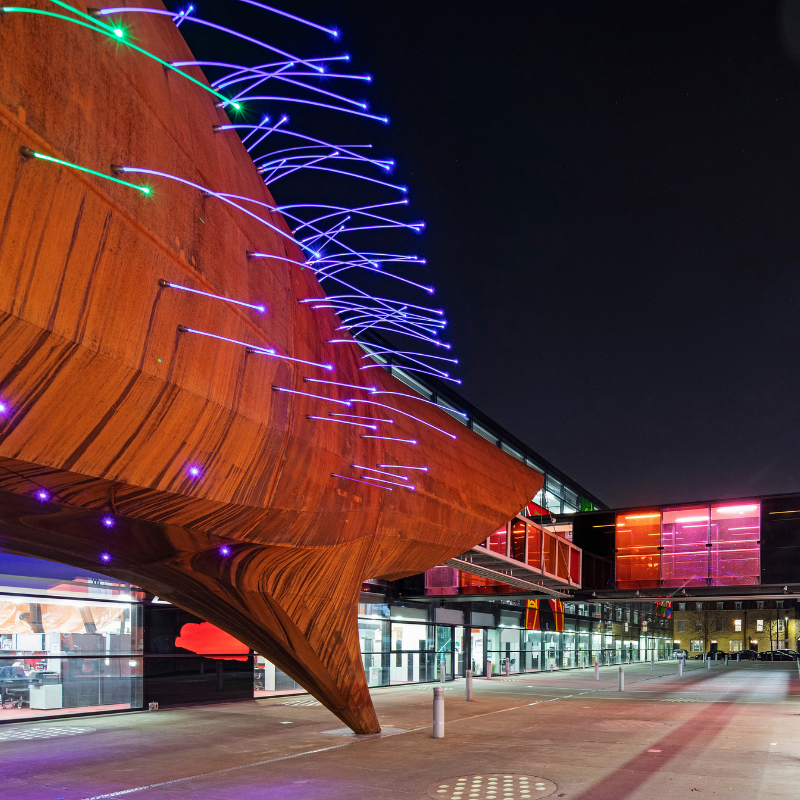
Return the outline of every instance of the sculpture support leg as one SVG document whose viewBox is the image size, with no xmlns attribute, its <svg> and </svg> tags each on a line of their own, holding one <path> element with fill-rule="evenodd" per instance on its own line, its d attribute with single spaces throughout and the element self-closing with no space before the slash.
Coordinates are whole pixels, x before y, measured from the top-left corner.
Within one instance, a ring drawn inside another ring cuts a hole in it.
<svg viewBox="0 0 800 800">
<path fill-rule="evenodd" d="M 295 680 L 356 733 L 375 733 L 381 730 L 369 694 L 361 657 L 357 628 L 357 605 L 368 544 L 368 539 L 335 549 L 321 548 L 300 549 L 243 542 L 229 543 L 228 555 L 221 555 L 219 539 L 182 528 L 125 520 L 115 528 L 113 561 L 102 567 L 103 573 L 135 584 L 220 627 L 261 654 Z M 98 530 L 96 511 L 42 505 L 32 498 L 0 491 L 0 520 L 3 524 L 3 551 L 53 560 L 96 571 L 100 568 L 91 555 L 106 549 L 108 533 Z"/>
</svg>

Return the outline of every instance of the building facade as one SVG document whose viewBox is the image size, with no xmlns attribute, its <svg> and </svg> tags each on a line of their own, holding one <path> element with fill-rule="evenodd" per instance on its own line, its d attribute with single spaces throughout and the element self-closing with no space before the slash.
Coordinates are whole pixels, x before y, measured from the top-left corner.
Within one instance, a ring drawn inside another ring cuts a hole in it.
<svg viewBox="0 0 800 800">
<path fill-rule="evenodd" d="M 713 600 L 676 602 L 672 603 L 674 625 L 673 632 L 675 649 L 686 650 L 691 656 L 716 651 L 734 655 L 745 650 L 766 651 L 781 649 L 797 649 L 798 640 L 797 615 L 797 602 L 794 598 L 778 599 Z"/>
</svg>

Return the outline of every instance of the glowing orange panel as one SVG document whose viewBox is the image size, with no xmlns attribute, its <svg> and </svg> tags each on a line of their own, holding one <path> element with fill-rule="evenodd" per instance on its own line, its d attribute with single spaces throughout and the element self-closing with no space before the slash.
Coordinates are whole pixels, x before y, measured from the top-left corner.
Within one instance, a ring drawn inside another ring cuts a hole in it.
<svg viewBox="0 0 800 800">
<path fill-rule="evenodd" d="M 616 587 L 621 589 L 642 588 L 655 588 L 659 586 L 661 561 L 659 545 L 660 541 L 661 515 L 657 509 L 650 511 L 622 512 L 616 516 L 616 554 L 615 559 Z"/>
</svg>

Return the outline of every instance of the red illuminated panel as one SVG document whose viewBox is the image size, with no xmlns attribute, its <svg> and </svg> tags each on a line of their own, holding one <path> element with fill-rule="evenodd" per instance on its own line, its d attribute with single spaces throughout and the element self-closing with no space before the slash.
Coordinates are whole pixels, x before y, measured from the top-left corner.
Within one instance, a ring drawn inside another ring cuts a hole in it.
<svg viewBox="0 0 800 800">
<path fill-rule="evenodd" d="M 235 656 L 231 655 L 210 655 L 214 654 L 229 654 L 240 653 L 249 654 L 250 648 L 219 628 L 207 622 L 200 623 L 188 623 L 183 625 L 179 635 L 175 640 L 176 646 L 207 657 L 217 659 L 244 661 L 248 659 L 248 655 Z"/>
<path fill-rule="evenodd" d="M 710 585 L 750 585 L 760 583 L 760 504 L 756 502 L 730 502 L 711 506 L 710 525 Z"/>
<path fill-rule="evenodd" d="M 662 524 L 662 586 L 667 587 L 698 586 L 708 584 L 709 570 L 709 506 L 686 507 L 663 509 Z"/>
<path fill-rule="evenodd" d="M 565 541 L 560 539 L 556 541 L 557 549 L 557 573 L 558 577 L 567 580 L 569 576 L 569 544 Z"/>
<path fill-rule="evenodd" d="M 505 526 L 503 528 L 499 529 L 489 537 L 489 549 L 492 551 L 505 556 L 507 552 L 507 530 Z"/>
<path fill-rule="evenodd" d="M 542 569 L 541 559 L 542 553 L 542 530 L 532 524 L 528 526 L 528 557 L 527 564 L 537 569 Z"/>
<path fill-rule="evenodd" d="M 640 588 L 654 588 L 659 586 L 661 561 L 660 553 L 661 515 L 658 510 L 620 513 L 616 516 L 616 544 L 615 567 L 616 587 L 621 589 Z"/>
<path fill-rule="evenodd" d="M 575 584 L 580 585 L 581 581 L 581 551 L 571 547 L 570 556 L 570 572 L 569 576 L 571 581 Z"/>
<path fill-rule="evenodd" d="M 525 542 L 527 526 L 525 521 L 517 518 L 512 521 L 511 526 L 511 557 L 524 563 L 525 559 Z"/>
<path fill-rule="evenodd" d="M 543 570 L 553 575 L 556 575 L 556 543 L 557 537 L 545 531 L 543 539 Z"/>
</svg>

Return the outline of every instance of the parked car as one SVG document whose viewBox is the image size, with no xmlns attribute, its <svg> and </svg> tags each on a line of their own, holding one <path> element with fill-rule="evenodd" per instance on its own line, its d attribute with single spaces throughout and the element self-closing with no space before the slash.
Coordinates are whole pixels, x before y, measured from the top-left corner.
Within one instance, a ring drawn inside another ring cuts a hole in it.
<svg viewBox="0 0 800 800">
<path fill-rule="evenodd" d="M 748 649 L 748 650 L 741 651 L 734 654 L 731 654 L 731 658 L 737 658 L 741 661 L 748 660 L 758 660 L 759 654 L 757 651 L 752 650 Z"/>
<path fill-rule="evenodd" d="M 707 658 L 710 660 L 724 660 L 728 654 L 726 652 L 719 650 L 712 650 L 707 653 Z"/>
<path fill-rule="evenodd" d="M 788 650 L 773 650 L 769 651 L 764 651 L 759 653 L 757 658 L 761 661 L 795 661 L 798 659 L 798 655 L 796 651 Z"/>
<path fill-rule="evenodd" d="M 674 650 L 672 655 L 676 658 L 683 658 L 685 659 L 689 657 L 688 651 L 684 649 Z"/>
</svg>

